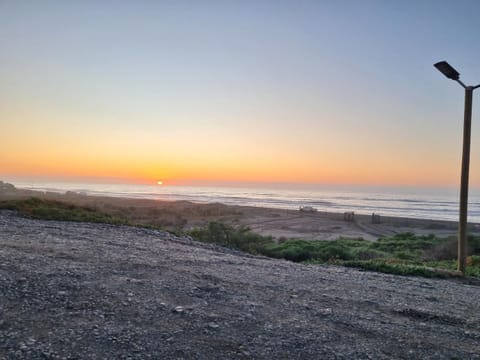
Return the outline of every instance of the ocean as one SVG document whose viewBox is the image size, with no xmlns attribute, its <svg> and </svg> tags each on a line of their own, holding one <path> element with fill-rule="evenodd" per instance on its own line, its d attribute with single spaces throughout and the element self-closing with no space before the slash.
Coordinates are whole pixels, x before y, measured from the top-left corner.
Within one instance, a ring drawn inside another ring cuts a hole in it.
<svg viewBox="0 0 480 360">
<path fill-rule="evenodd" d="M 337 212 L 352 211 L 356 213 L 369 215 L 373 213 L 385 216 L 391 216 L 458 221 L 458 191 L 446 189 L 383 187 L 379 188 L 369 187 L 361 187 L 305 186 L 295 185 L 248 187 L 176 186 L 170 185 L 95 184 L 87 183 L 51 182 L 20 182 L 10 181 L 19 188 L 43 191 L 60 192 L 72 191 L 90 195 L 162 200 L 186 200 L 199 203 L 207 203 L 218 202 L 226 204 L 289 209 L 297 209 L 301 206 L 311 206 L 321 211 Z M 480 193 L 471 191 L 469 198 L 469 222 L 480 223 Z"/>
</svg>

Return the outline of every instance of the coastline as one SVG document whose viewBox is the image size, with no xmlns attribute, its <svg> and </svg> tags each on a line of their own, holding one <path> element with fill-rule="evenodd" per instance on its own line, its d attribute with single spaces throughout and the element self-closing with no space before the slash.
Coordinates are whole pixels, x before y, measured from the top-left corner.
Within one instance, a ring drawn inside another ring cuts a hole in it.
<svg viewBox="0 0 480 360">
<path fill-rule="evenodd" d="M 171 231 L 185 230 L 204 225 L 211 221 L 216 221 L 235 226 L 245 226 L 257 233 L 264 235 L 269 235 L 278 240 L 289 239 L 320 240 L 334 240 L 340 237 L 351 238 L 361 238 L 374 241 L 380 237 L 393 235 L 397 233 L 412 232 L 418 235 L 434 234 L 443 237 L 456 235 L 457 227 L 457 222 L 451 221 L 387 216 L 382 216 L 374 223 L 371 215 L 355 214 L 353 221 L 345 221 L 343 213 L 327 212 L 302 212 L 294 210 L 236 205 L 227 205 L 219 203 L 196 203 L 188 201 L 172 201 L 86 195 L 73 192 L 59 193 L 19 189 L 12 191 L 0 191 L 0 200 L 24 199 L 33 196 L 44 199 L 55 200 L 98 209 L 109 214 L 123 216 L 137 223 L 155 225 Z M 470 233 L 480 234 L 480 224 L 470 223 Z"/>
</svg>

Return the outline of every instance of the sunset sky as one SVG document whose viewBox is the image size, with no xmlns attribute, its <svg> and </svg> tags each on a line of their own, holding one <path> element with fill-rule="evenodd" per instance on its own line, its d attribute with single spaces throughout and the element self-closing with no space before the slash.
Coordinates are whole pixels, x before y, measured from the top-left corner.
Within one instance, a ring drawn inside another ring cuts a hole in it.
<svg viewBox="0 0 480 360">
<path fill-rule="evenodd" d="M 445 79 L 432 64 L 445 59 L 458 69 L 464 82 L 473 85 L 480 83 L 479 1 L 395 1 L 336 1 L 36 1 L 0 0 L 0 178 L 117 179 L 136 182 L 163 181 L 167 184 L 218 182 L 298 182 L 303 183 L 455 186 L 459 183 L 463 112 L 463 90 L 455 82 Z M 474 95 L 472 138 L 471 185 L 480 187 L 480 88 Z"/>
</svg>

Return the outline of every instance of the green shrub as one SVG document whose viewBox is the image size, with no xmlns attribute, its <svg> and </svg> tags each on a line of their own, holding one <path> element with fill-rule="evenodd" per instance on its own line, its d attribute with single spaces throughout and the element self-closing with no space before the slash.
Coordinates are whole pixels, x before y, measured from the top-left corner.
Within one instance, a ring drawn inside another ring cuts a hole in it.
<svg viewBox="0 0 480 360">
<path fill-rule="evenodd" d="M 353 259 L 362 260 L 369 260 L 386 257 L 385 253 L 369 247 L 366 248 L 360 248 L 352 249 L 351 254 L 352 252 L 352 257 Z"/>
<path fill-rule="evenodd" d="M 392 253 L 396 251 L 403 251 L 424 250 L 434 245 L 442 242 L 444 240 L 438 238 L 433 235 L 423 236 L 417 236 L 410 232 L 402 233 L 390 237 L 380 238 L 378 241 L 373 243 L 372 247 L 378 250 L 386 252 Z"/>
<path fill-rule="evenodd" d="M 422 258 L 425 260 L 450 260 L 456 258 L 457 254 L 457 237 L 449 237 L 440 242 L 434 244 L 428 248 L 423 251 Z"/>
<path fill-rule="evenodd" d="M 254 254 L 262 254 L 267 245 L 273 244 L 272 236 L 264 236 L 251 232 L 249 228 L 244 227 L 236 228 L 222 223 L 214 222 L 210 222 L 206 227 L 193 229 L 188 232 L 188 234 L 198 241 L 217 244 L 232 248 L 238 249 L 244 251 Z"/>
<path fill-rule="evenodd" d="M 402 251 L 397 251 L 393 253 L 394 257 L 403 260 L 412 260 L 412 261 L 419 258 L 419 253 L 418 251 L 414 251 L 400 250 Z"/>
<path fill-rule="evenodd" d="M 351 248 L 340 241 L 314 241 L 294 240 L 290 240 L 280 244 L 274 244 L 265 249 L 264 254 L 276 258 L 283 258 L 292 261 L 298 262 L 315 260 L 316 261 L 333 261 L 338 259 L 347 260 L 353 257 Z"/>
<path fill-rule="evenodd" d="M 350 261 L 339 262 L 340 265 L 368 270 L 373 271 L 385 273 L 389 273 L 399 275 L 415 276 L 434 277 L 442 277 L 446 275 L 436 273 L 433 271 L 422 265 L 409 264 L 399 263 L 392 263 L 382 260 L 377 260 L 361 261 L 356 260 Z"/>
<path fill-rule="evenodd" d="M 480 268 L 480 256 L 476 255 L 472 255 L 470 258 L 469 265 L 475 266 L 479 266 Z"/>
<path fill-rule="evenodd" d="M 479 255 L 480 257 L 480 236 L 469 235 L 468 238 L 467 243 L 468 241 L 468 246 L 469 254 L 475 255 Z"/>
</svg>

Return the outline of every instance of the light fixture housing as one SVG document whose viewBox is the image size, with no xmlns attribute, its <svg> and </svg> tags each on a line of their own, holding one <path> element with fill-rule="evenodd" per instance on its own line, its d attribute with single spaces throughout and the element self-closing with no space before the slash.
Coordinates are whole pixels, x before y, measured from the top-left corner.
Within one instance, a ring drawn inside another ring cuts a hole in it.
<svg viewBox="0 0 480 360">
<path fill-rule="evenodd" d="M 440 72 L 448 78 L 454 80 L 459 80 L 460 75 L 458 71 L 457 71 L 449 64 L 445 61 L 442 61 L 435 64 L 434 65 Z"/>
</svg>

